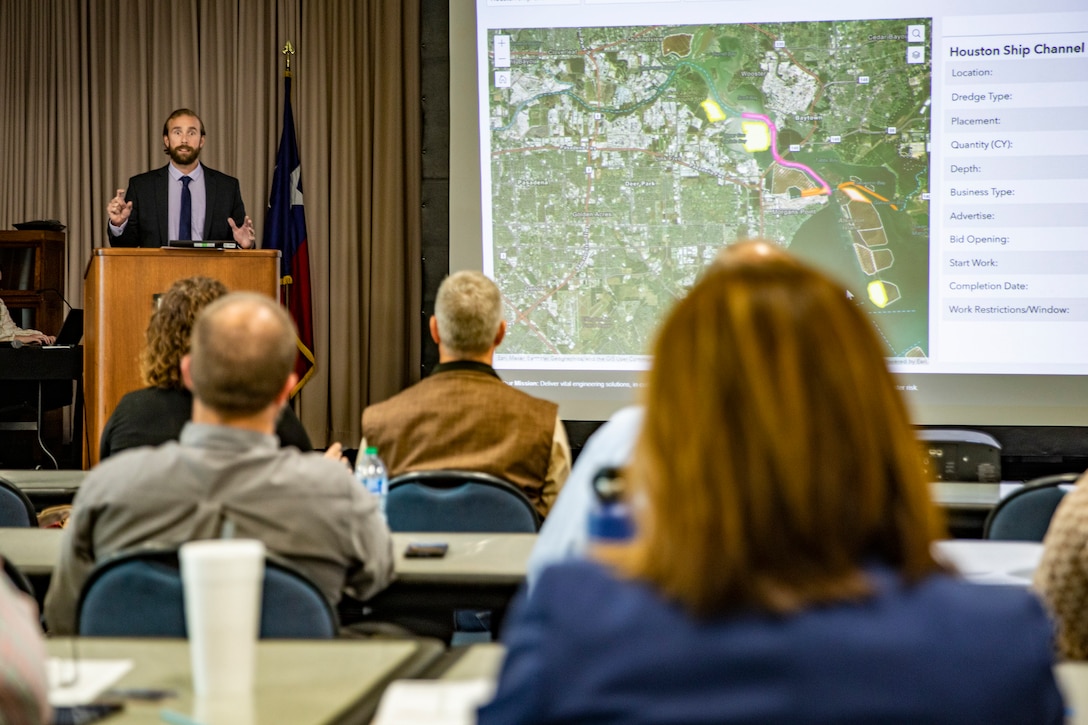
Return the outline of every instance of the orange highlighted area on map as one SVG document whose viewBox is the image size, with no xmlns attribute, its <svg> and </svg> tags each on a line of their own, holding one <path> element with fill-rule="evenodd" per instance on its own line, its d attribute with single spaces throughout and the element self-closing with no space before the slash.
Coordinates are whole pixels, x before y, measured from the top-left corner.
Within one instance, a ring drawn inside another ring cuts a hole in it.
<svg viewBox="0 0 1088 725">
<path fill-rule="evenodd" d="M 865 274 L 872 277 L 891 267 L 895 261 L 893 252 L 886 248 L 888 241 L 884 227 L 879 215 L 873 205 L 872 199 L 888 202 L 886 198 L 872 190 L 852 182 L 843 182 L 836 187 L 848 198 L 841 204 L 845 216 L 851 220 L 853 249 L 859 265 Z M 872 304 L 882 309 L 900 299 L 902 295 L 897 285 L 886 280 L 876 279 L 867 284 L 867 294 Z"/>
</svg>

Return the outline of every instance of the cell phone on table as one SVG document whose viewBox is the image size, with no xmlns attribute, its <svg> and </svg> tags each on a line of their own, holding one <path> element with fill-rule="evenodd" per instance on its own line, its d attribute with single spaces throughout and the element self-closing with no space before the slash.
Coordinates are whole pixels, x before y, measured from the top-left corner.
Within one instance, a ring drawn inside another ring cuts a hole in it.
<svg viewBox="0 0 1088 725">
<path fill-rule="evenodd" d="M 448 550 L 448 544 L 444 542 L 410 542 L 405 551 L 405 558 L 441 558 L 445 556 Z"/>
</svg>

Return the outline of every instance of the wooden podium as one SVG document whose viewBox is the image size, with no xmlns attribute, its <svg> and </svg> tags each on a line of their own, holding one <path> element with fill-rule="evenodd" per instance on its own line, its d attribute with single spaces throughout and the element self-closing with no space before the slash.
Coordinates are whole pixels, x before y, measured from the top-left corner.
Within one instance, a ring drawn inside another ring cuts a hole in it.
<svg viewBox="0 0 1088 725">
<path fill-rule="evenodd" d="M 164 294 L 177 279 L 200 275 L 219 279 L 232 291 L 244 290 L 260 292 L 279 300 L 279 250 L 188 250 L 129 248 L 102 248 L 94 250 L 85 277 L 84 381 L 88 444 L 84 459 L 90 467 L 98 461 L 99 437 L 111 413 L 124 394 L 143 387 L 139 367 L 139 356 L 144 344 L 146 331 L 158 295 Z"/>
</svg>

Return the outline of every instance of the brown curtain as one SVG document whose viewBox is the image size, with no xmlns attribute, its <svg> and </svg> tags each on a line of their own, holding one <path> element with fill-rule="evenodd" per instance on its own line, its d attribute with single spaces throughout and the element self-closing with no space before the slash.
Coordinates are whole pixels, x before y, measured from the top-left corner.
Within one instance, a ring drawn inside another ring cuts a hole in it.
<svg viewBox="0 0 1088 725">
<path fill-rule="evenodd" d="M 0 230 L 25 219 L 58 218 L 69 228 L 65 295 L 75 303 L 83 296 L 82 276 L 93 248 L 106 245 L 105 203 L 132 175 L 166 164 L 161 142 L 162 123 L 173 108 L 189 107 L 199 112 L 208 133 L 201 161 L 239 178 L 247 208 L 261 237 L 283 114 L 283 44 L 293 42 L 293 107 L 301 157 L 312 277 L 317 372 L 299 396 L 299 413 L 317 446 L 337 439 L 352 448 L 358 441 L 362 406 L 393 394 L 412 381 L 419 358 L 420 230 L 419 0 L 15 0 L 0 4 L 0 114 L 6 150 L 0 157 Z"/>
</svg>

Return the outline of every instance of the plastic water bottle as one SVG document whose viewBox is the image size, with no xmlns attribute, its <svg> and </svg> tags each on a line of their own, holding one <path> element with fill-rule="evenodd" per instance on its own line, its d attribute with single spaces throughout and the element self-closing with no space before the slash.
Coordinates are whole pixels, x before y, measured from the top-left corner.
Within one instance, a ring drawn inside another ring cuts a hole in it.
<svg viewBox="0 0 1088 725">
<path fill-rule="evenodd" d="M 363 485 L 365 489 L 378 498 L 380 511 L 383 517 L 386 515 L 386 501 L 388 493 L 388 474 L 386 466 L 378 455 L 377 447 L 369 446 L 359 453 L 356 463 L 355 472 L 356 479 Z"/>
<path fill-rule="evenodd" d="M 624 485 L 618 468 L 606 467 L 599 470 L 593 479 L 594 503 L 589 515 L 588 528 L 588 535 L 591 546 L 604 546 L 622 544 L 630 540 L 634 534 L 634 526 L 630 508 L 624 496 Z"/>
</svg>

